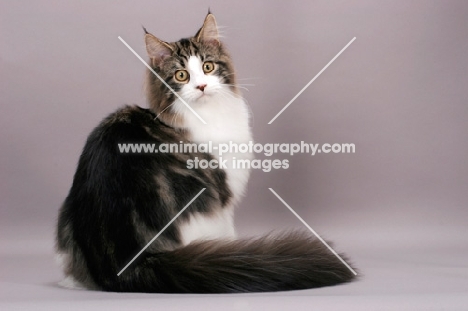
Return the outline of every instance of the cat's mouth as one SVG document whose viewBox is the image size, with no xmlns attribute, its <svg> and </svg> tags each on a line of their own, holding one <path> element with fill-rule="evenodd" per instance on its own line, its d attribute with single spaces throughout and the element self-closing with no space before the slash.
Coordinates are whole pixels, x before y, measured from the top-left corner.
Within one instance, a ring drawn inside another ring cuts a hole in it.
<svg viewBox="0 0 468 311">
<path fill-rule="evenodd" d="M 205 92 L 200 92 L 197 96 L 195 100 L 196 101 L 204 101 L 208 99 L 210 96 L 211 98 L 211 94 L 209 94 Z"/>
</svg>

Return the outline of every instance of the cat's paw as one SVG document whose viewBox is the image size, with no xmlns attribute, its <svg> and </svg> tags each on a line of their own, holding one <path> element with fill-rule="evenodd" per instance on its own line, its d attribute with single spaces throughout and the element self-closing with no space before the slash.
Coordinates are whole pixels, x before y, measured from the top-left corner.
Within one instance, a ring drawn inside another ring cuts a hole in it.
<svg viewBox="0 0 468 311">
<path fill-rule="evenodd" d="M 86 289 L 81 283 L 76 280 L 71 276 L 67 276 L 66 278 L 59 282 L 58 283 L 59 286 L 64 288 L 71 289 L 78 289 L 82 290 Z"/>
</svg>

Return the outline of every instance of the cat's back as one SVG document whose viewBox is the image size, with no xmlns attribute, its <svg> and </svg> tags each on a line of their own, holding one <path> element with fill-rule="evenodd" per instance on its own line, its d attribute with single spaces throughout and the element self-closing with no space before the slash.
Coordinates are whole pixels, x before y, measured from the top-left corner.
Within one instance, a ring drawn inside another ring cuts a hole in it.
<svg viewBox="0 0 468 311">
<path fill-rule="evenodd" d="M 156 119 L 156 115 L 151 110 L 142 108 L 137 106 L 126 106 L 119 109 L 105 118 L 91 133 L 88 138 L 85 148 L 90 147 L 104 147 L 110 144 L 111 149 L 115 149 L 120 151 L 117 144 L 134 144 L 152 141 L 153 142 L 164 142 L 178 139 L 179 134 L 172 128 L 165 125 Z"/>
<path fill-rule="evenodd" d="M 145 162 L 150 158 L 163 155 L 157 155 L 153 150 L 162 143 L 177 143 L 185 138 L 183 133 L 165 125 L 156 119 L 156 115 L 150 110 L 135 106 L 126 106 L 119 109 L 105 118 L 89 135 L 81 156 L 79 166 L 86 166 L 89 170 L 102 169 L 104 165 L 107 167 L 117 162 L 121 165 L 141 162 Z"/>
</svg>

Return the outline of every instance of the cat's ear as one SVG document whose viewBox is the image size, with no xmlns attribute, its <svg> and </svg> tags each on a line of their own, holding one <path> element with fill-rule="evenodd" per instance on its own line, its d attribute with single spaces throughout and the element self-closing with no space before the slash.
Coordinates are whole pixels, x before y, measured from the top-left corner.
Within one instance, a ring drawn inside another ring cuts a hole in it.
<svg viewBox="0 0 468 311">
<path fill-rule="evenodd" d="M 214 15 L 210 13 L 208 13 L 204 21 L 204 23 L 200 30 L 198 31 L 196 35 L 195 34 L 196 41 L 200 42 L 202 41 L 219 45 L 219 36 L 218 29 Z"/>
<path fill-rule="evenodd" d="M 146 34 L 145 35 L 145 41 L 147 53 L 151 60 L 153 66 L 159 65 L 163 59 L 172 55 L 173 51 L 172 47 L 166 42 L 160 40 L 145 30 Z"/>
</svg>

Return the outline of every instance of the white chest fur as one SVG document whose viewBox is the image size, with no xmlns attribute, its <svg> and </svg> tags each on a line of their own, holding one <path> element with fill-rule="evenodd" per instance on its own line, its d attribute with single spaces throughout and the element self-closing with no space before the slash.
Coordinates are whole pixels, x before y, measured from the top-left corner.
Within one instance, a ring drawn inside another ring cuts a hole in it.
<svg viewBox="0 0 468 311">
<path fill-rule="evenodd" d="M 252 140 L 252 137 L 249 125 L 249 116 L 248 109 L 243 99 L 236 97 L 233 95 L 227 96 L 217 95 L 208 97 L 206 101 L 201 103 L 197 103 L 193 108 L 207 124 L 203 124 L 191 111 L 184 110 L 184 116 L 187 126 L 190 131 L 191 140 L 196 143 L 207 143 L 211 141 L 214 147 L 220 144 L 229 144 L 231 141 L 238 144 L 247 143 Z M 237 150 L 230 150 L 226 153 L 224 153 L 220 156 L 226 165 L 227 182 L 233 195 L 233 203 L 237 204 L 243 195 L 249 178 L 249 169 L 243 169 L 234 166 L 234 160 L 247 159 L 253 159 L 252 153 L 246 153 L 234 152 Z M 218 159 L 220 158 L 218 150 L 213 150 L 212 155 Z"/>
<path fill-rule="evenodd" d="M 192 142 L 205 144 L 211 141 L 214 146 L 232 141 L 234 144 L 247 143 L 252 140 L 249 124 L 249 115 L 247 106 L 243 100 L 231 94 L 224 96 L 220 94 L 208 97 L 203 103 L 199 101 L 192 107 L 207 124 L 203 124 L 188 108 L 180 109 L 190 133 Z M 227 152 L 220 156 L 218 150 L 213 150 L 212 155 L 217 159 L 226 163 L 227 183 L 232 193 L 233 197 L 230 205 L 211 215 L 206 216 L 197 214 L 191 216 L 188 221 L 180 226 L 181 241 L 185 245 L 194 240 L 202 239 L 231 238 L 235 237 L 233 217 L 234 208 L 238 203 L 244 194 L 249 176 L 249 169 L 242 169 L 234 167 L 233 160 L 246 159 L 253 159 L 252 153 Z M 179 102 L 178 106 L 182 108 L 183 103 Z"/>
</svg>

